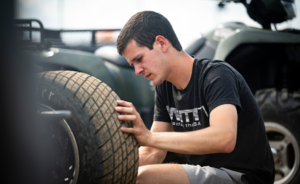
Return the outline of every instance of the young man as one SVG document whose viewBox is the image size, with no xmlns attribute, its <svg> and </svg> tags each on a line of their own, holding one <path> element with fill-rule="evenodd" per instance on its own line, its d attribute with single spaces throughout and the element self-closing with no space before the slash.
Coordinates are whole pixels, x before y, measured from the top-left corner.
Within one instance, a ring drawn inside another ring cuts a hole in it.
<svg viewBox="0 0 300 184">
<path fill-rule="evenodd" d="M 115 110 L 129 115 L 119 115 L 119 120 L 129 120 L 133 122 L 133 128 L 122 127 L 121 131 L 133 134 L 141 146 L 139 150 L 139 170 L 137 183 L 171 184 L 230 183 L 274 183 L 274 168 L 272 155 L 269 146 L 261 113 L 251 92 L 241 75 L 228 64 L 221 61 L 214 61 L 207 59 L 194 59 L 184 52 L 168 20 L 160 14 L 149 11 L 136 13 L 126 24 L 119 35 L 117 42 L 118 52 L 125 57 L 130 64 L 134 65 L 136 75 L 142 75 L 150 80 L 156 87 L 154 121 L 150 132 L 145 126 L 139 114 L 130 102 L 118 101 L 119 106 Z M 193 165 L 165 164 L 160 164 L 165 157 L 167 151 L 182 153 L 186 155 Z"/>
</svg>

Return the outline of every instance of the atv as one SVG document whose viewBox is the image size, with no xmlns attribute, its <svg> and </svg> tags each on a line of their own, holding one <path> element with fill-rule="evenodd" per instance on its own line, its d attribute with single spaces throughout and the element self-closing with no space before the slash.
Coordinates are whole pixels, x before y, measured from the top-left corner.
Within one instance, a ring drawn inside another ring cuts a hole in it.
<svg viewBox="0 0 300 184">
<path fill-rule="evenodd" d="M 188 47 L 185 51 L 189 54 L 197 58 L 207 58 L 226 61 L 238 71 L 244 77 L 257 101 L 264 119 L 265 127 L 275 164 L 275 184 L 292 183 L 300 183 L 300 84 L 298 80 L 300 77 L 299 73 L 300 69 L 300 31 L 294 29 L 276 30 L 276 23 L 278 23 L 292 19 L 296 16 L 294 6 L 294 0 L 253 0 L 249 3 L 245 0 L 232 0 L 237 3 L 243 3 L 247 10 L 248 15 L 254 20 L 261 24 L 262 29 L 250 27 L 240 22 L 232 22 L 221 24 L 215 29 L 204 35 Z M 222 7 L 231 0 L 222 0 L 219 5 Z M 271 24 L 274 24 L 275 30 L 271 30 Z"/>
<path fill-rule="evenodd" d="M 118 92 L 124 100 L 132 98 L 137 102 L 141 97 L 145 100 L 135 105 L 147 109 L 142 102 L 154 100 L 147 93 L 154 94 L 148 81 L 142 78 L 131 79 L 134 73 L 130 67 L 119 68 L 114 64 L 86 51 L 80 51 L 51 47 L 51 43 L 46 42 L 43 24 L 37 20 L 15 20 L 15 40 L 22 49 L 25 61 L 34 66 L 36 79 L 35 94 L 37 103 L 35 107 L 38 121 L 37 134 L 38 140 L 40 169 L 36 176 L 40 183 L 68 183 L 72 184 L 79 183 L 125 183 L 132 184 L 136 182 L 137 172 L 139 163 L 138 144 L 133 135 L 124 133 L 120 131 L 121 126 L 131 127 L 132 123 L 128 121 L 118 121 L 118 114 L 114 109 L 117 105 L 116 101 L 121 98 L 113 91 Z M 137 84 L 141 85 L 138 89 Z"/>
</svg>

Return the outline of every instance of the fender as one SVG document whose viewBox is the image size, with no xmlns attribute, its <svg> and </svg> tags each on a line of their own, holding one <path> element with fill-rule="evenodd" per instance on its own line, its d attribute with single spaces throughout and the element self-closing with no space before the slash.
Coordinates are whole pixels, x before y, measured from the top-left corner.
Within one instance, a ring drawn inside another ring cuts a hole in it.
<svg viewBox="0 0 300 184">
<path fill-rule="evenodd" d="M 100 58 L 95 56 L 91 53 L 80 51 L 66 49 L 56 48 L 51 48 L 48 50 L 42 51 L 36 54 L 35 62 L 38 62 L 35 64 L 45 65 L 49 65 L 69 67 L 74 69 L 75 70 L 89 74 L 99 79 L 109 85 L 114 91 L 116 87 L 115 81 L 113 81 L 112 77 L 109 71 L 105 65 L 103 59 Z"/>
<path fill-rule="evenodd" d="M 257 28 L 243 27 L 244 28 L 237 29 L 236 28 L 235 33 L 225 39 L 220 41 L 215 54 L 214 59 L 227 61 L 226 60 L 227 56 L 237 47 L 242 44 L 251 43 L 267 43 L 288 44 L 293 44 L 300 43 L 300 37 L 299 35 L 282 32 L 276 32 L 269 30 L 262 30 Z"/>
</svg>

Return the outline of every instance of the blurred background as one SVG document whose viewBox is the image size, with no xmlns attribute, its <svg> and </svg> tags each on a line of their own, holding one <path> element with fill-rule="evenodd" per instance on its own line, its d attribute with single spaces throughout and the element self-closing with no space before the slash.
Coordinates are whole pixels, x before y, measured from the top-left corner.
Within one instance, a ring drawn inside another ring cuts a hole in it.
<svg viewBox="0 0 300 184">
<path fill-rule="evenodd" d="M 261 27 L 258 23 L 252 20 L 248 15 L 244 6 L 240 3 L 228 3 L 222 8 L 218 6 L 218 0 L 125 0 L 63 0 L 16 0 L 16 18 L 32 18 L 39 19 L 43 23 L 45 28 L 57 30 L 64 29 L 121 29 L 131 16 L 137 12 L 146 10 L 150 10 L 158 12 L 164 15 L 171 23 L 184 49 L 202 34 L 207 32 L 214 28 L 220 23 L 231 21 L 235 21 L 242 22 L 249 26 L 257 27 Z M 283 29 L 288 27 L 292 27 L 296 29 L 300 29 L 300 16 L 294 19 L 277 25 L 277 29 Z M 295 0 L 297 15 L 300 14 L 300 2 Z M 68 40 L 63 41 L 68 42 Z"/>
</svg>

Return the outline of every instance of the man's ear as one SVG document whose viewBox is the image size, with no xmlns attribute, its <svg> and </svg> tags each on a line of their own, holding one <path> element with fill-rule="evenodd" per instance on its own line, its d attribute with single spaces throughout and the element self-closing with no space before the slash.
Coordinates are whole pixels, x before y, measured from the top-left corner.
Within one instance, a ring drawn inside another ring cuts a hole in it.
<svg viewBox="0 0 300 184">
<path fill-rule="evenodd" d="M 156 35 L 155 41 L 156 45 L 157 43 L 158 45 L 163 52 L 166 52 L 168 49 L 169 44 L 166 38 L 160 35 L 158 35 L 157 37 Z"/>
</svg>

